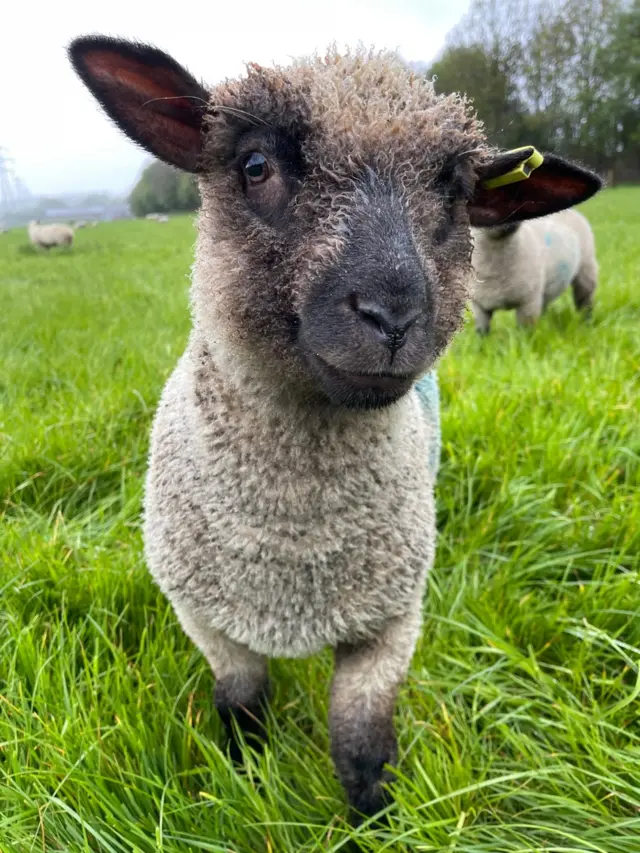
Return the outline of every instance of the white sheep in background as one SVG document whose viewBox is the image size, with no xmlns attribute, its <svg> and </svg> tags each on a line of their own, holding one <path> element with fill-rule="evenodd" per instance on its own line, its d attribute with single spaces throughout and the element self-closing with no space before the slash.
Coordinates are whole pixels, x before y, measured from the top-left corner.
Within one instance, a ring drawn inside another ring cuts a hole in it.
<svg viewBox="0 0 640 853">
<path fill-rule="evenodd" d="M 31 220 L 28 225 L 28 233 L 31 243 L 36 247 L 47 249 L 58 246 L 71 246 L 74 238 L 74 231 L 72 227 L 68 225 L 55 223 L 49 224 L 41 224 L 36 220 Z"/>
<path fill-rule="evenodd" d="M 151 213 L 146 214 L 144 218 L 147 220 L 157 221 L 159 219 L 160 215 L 161 214 L 153 212 Z"/>
<path fill-rule="evenodd" d="M 249 66 L 247 76 L 207 90 L 171 57 L 145 45 L 97 36 L 75 39 L 69 52 L 76 71 L 119 127 L 163 162 L 198 174 L 202 203 L 192 291 L 193 328 L 186 351 L 164 390 L 154 424 L 145 500 L 145 553 L 152 572 L 189 635 L 206 656 L 216 676 L 215 703 L 232 739 L 232 755 L 239 755 L 234 719 L 246 734 L 264 734 L 260 720 L 269 691 L 267 656 L 307 656 L 329 645 L 337 652 L 330 708 L 331 752 L 354 813 L 373 815 L 384 805 L 385 766 L 397 756 L 393 717 L 397 689 L 406 675 L 420 630 L 423 592 L 435 549 L 434 485 L 439 445 L 437 385 L 431 369 L 461 323 L 471 275 L 470 221 L 477 225 L 544 214 L 578 202 L 598 191 L 600 179 L 551 155 L 524 184 L 493 190 L 484 186 L 485 177 L 513 169 L 513 156 L 491 149 L 468 104 L 457 95 L 436 96 L 431 82 L 414 74 L 394 55 L 358 53 L 299 60 L 288 68 Z"/>
<path fill-rule="evenodd" d="M 82 221 L 75 222 L 73 227 L 75 231 L 79 230 L 80 229 L 85 228 L 89 225 L 86 221 L 80 220 Z"/>
<path fill-rule="evenodd" d="M 555 299 L 571 285 L 576 308 L 587 314 L 591 311 L 593 298 L 597 283 L 598 270 L 593 233 L 586 217 L 574 210 L 565 210 L 542 218 L 495 227 L 473 229 L 474 245 L 472 262 L 475 273 L 472 301 L 476 330 L 483 335 L 489 333 L 492 314 L 496 310 L 516 310 L 518 324 L 525 325 L 535 323 L 549 303 Z"/>
</svg>

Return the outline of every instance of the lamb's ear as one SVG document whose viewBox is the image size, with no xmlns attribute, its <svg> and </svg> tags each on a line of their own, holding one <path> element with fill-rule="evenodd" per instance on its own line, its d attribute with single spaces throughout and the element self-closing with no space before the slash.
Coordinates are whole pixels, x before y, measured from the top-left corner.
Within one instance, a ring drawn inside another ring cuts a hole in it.
<svg viewBox="0 0 640 853">
<path fill-rule="evenodd" d="M 575 205 L 594 195 L 602 187 L 602 181 L 596 174 L 552 154 L 545 154 L 543 158 L 530 147 L 499 155 L 491 162 L 481 167 L 473 197 L 469 203 L 470 223 L 477 227 L 497 225 L 506 221 L 514 222 L 547 215 Z"/>
<path fill-rule="evenodd" d="M 150 46 L 101 36 L 86 36 L 75 39 L 68 48 L 69 58 L 75 70 L 106 112 L 131 139 L 165 162 L 189 172 L 199 172 L 199 161 L 202 148 L 202 126 L 208 100 L 208 92 L 179 64 L 164 52 Z"/>
</svg>

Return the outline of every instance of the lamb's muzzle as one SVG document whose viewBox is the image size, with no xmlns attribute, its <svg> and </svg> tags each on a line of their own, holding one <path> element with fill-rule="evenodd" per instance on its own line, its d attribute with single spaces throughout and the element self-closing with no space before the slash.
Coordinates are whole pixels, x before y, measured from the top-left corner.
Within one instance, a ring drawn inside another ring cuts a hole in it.
<svg viewBox="0 0 640 853">
<path fill-rule="evenodd" d="M 413 383 L 433 361 L 435 356 L 434 323 L 437 296 L 435 287 L 426 274 L 411 233 L 406 209 L 392 186 L 370 179 L 354 196 L 346 212 L 348 229 L 337 260 L 314 282 L 301 306 L 298 340 L 310 370 L 318 379 L 329 399 L 336 404 L 354 408 L 376 408 L 393 403 L 408 391 Z"/>
</svg>

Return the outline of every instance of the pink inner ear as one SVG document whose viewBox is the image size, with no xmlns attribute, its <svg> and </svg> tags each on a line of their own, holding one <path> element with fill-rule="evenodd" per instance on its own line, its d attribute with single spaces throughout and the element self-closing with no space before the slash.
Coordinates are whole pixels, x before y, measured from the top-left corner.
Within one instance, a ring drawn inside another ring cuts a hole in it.
<svg viewBox="0 0 640 853">
<path fill-rule="evenodd" d="M 516 221 L 559 211 L 575 205 L 590 197 L 600 187 L 597 178 L 561 162 L 557 163 L 550 158 L 540 168 L 535 170 L 528 179 L 518 182 L 491 189 L 484 187 L 481 180 L 477 185 L 473 198 L 469 206 L 470 220 L 472 224 L 480 227 L 499 223 L 510 219 Z"/>
<path fill-rule="evenodd" d="M 545 174 L 542 181 L 536 182 L 536 188 L 541 195 L 543 193 L 555 196 L 566 197 L 581 193 L 584 189 L 584 182 L 572 176 L 553 176 L 547 177 Z"/>
<path fill-rule="evenodd" d="M 181 94 L 172 88 L 170 79 L 165 84 L 149 76 L 153 73 L 148 67 L 119 55 L 104 51 L 88 53 L 87 64 L 92 70 L 95 76 L 109 82 L 116 81 L 128 89 L 140 95 L 146 100 L 156 98 L 171 97 Z M 167 73 L 159 69 L 158 74 Z"/>
<path fill-rule="evenodd" d="M 199 172 L 203 132 L 202 124 L 209 94 L 190 74 L 167 55 L 150 48 L 121 45 L 119 50 L 117 42 L 115 47 L 100 44 L 86 48 L 73 58 L 76 70 L 107 113 L 128 137 L 158 158 L 178 168 L 191 172 Z"/>
</svg>

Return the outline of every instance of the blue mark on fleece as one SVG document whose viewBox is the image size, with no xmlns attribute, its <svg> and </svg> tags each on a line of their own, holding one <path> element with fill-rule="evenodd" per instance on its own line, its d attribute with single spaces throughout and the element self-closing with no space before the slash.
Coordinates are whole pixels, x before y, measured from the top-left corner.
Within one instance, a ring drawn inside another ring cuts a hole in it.
<svg viewBox="0 0 640 853">
<path fill-rule="evenodd" d="M 571 270 L 570 265 L 567 261 L 559 261 L 556 266 L 556 276 L 559 280 L 564 281 L 568 281 L 570 277 Z"/>
<path fill-rule="evenodd" d="M 418 381 L 415 386 L 425 416 L 433 431 L 434 440 L 429 449 L 429 457 L 428 464 L 435 480 L 439 469 L 441 448 L 440 405 L 439 385 L 436 372 L 432 371 Z"/>
<path fill-rule="evenodd" d="M 546 246 L 550 246 L 552 243 L 552 236 L 550 233 L 546 233 L 544 238 L 545 244 Z"/>
</svg>

